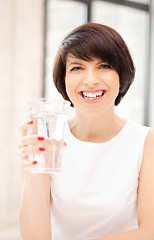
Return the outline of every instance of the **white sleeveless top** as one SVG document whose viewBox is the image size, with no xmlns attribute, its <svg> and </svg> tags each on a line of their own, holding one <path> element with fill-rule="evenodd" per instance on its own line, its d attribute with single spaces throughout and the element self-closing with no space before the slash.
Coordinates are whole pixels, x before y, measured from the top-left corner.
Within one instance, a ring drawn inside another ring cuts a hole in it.
<svg viewBox="0 0 154 240">
<path fill-rule="evenodd" d="M 141 163 L 144 144 L 149 128 L 132 122 L 128 120 L 122 130 L 112 139 L 104 143 L 98 143 L 84 142 L 79 140 L 72 135 L 68 126 L 66 128 L 65 141 L 68 143 L 63 152 L 62 163 L 62 169 L 60 173 L 53 173 L 51 176 L 51 190 L 52 196 L 51 213 L 52 235 L 52 240 L 71 240 L 80 239 L 84 240 L 100 238 L 105 236 L 112 235 L 122 232 L 138 228 L 137 215 L 137 196 L 138 180 Z"/>
</svg>

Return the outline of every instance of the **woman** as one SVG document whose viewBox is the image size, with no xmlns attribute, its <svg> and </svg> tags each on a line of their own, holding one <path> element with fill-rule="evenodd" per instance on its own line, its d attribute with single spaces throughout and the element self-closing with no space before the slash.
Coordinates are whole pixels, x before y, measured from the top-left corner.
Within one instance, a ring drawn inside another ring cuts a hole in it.
<svg viewBox="0 0 154 240">
<path fill-rule="evenodd" d="M 134 78 L 135 70 L 129 51 L 124 41 L 116 31 L 104 25 L 92 23 L 88 23 L 79 27 L 71 32 L 63 41 L 56 57 L 53 74 L 54 83 L 64 99 L 70 100 L 75 110 L 75 117 L 69 121 L 66 129 L 65 138 L 67 145 L 64 149 L 62 163 L 62 170 L 60 174 L 51 175 L 51 182 L 49 176 L 25 172 L 23 191 L 19 220 L 23 240 L 38 239 L 45 240 L 49 239 L 60 240 L 78 239 L 121 240 L 152 240 L 154 236 L 154 150 L 154 130 L 122 118 L 115 114 L 115 105 L 119 104 L 129 88 Z M 27 129 L 33 122 L 21 124 L 22 137 L 19 145 L 21 158 L 27 161 L 29 154 L 38 152 L 40 146 L 47 148 L 46 139 L 42 140 L 41 136 L 25 136 Z"/>
</svg>

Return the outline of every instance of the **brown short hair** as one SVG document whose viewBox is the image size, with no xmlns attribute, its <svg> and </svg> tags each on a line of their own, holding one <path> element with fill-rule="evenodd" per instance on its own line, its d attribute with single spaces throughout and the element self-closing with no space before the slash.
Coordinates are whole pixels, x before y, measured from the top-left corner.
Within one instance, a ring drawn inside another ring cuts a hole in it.
<svg viewBox="0 0 154 240">
<path fill-rule="evenodd" d="M 116 70 L 119 76 L 120 82 L 120 86 L 119 93 L 115 101 L 115 105 L 118 105 L 123 97 L 125 95 L 134 79 L 135 71 L 134 65 L 129 51 L 124 41 L 117 31 L 105 25 L 94 23 L 87 23 L 75 29 L 64 38 L 57 54 L 55 61 L 53 72 L 53 80 L 57 89 L 61 94 L 65 100 L 70 100 L 66 92 L 65 83 L 66 63 L 66 59 L 69 53 L 80 59 L 87 60 L 85 61 L 90 61 L 93 57 L 98 58 L 105 62 L 109 62 L 107 63 Z"/>
</svg>

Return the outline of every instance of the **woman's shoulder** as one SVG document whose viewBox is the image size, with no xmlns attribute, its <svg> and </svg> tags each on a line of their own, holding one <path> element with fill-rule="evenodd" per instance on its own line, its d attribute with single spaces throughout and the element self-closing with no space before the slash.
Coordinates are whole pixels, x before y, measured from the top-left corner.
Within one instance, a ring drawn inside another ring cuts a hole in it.
<svg viewBox="0 0 154 240">
<path fill-rule="evenodd" d="M 153 153 L 154 151 L 154 129 L 153 128 L 149 128 L 149 131 L 148 131 L 145 143 L 145 147 L 146 147 L 149 148 L 147 147 L 153 148 Z"/>
<path fill-rule="evenodd" d="M 150 170 L 153 165 L 153 169 L 154 167 L 154 129 L 152 128 L 151 127 L 147 133 L 144 144 L 143 153 L 143 159 L 142 163 L 143 161 L 142 165 L 147 167 L 148 169 L 148 166 Z"/>
<path fill-rule="evenodd" d="M 138 197 L 138 211 L 139 221 L 144 227 L 144 222 L 146 226 L 148 231 L 151 231 L 152 235 L 154 233 L 153 229 L 154 215 L 154 201 L 152 200 L 154 197 L 154 148 L 154 129 L 150 129 L 147 135 L 144 146 L 143 157 L 140 173 L 139 178 Z"/>
</svg>

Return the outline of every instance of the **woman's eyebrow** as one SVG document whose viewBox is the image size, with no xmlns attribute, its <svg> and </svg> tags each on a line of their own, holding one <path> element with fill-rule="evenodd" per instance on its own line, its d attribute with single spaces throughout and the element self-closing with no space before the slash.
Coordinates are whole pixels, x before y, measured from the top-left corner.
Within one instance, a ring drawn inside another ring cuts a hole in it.
<svg viewBox="0 0 154 240">
<path fill-rule="evenodd" d="M 97 64 L 106 63 L 107 64 L 109 62 L 105 61 L 104 61 L 100 59 L 101 60 L 98 60 Z"/>
<path fill-rule="evenodd" d="M 71 65 L 76 65 L 74 64 L 81 65 L 82 65 L 82 63 L 75 61 L 73 62 L 68 63 L 68 67 Z"/>
</svg>

